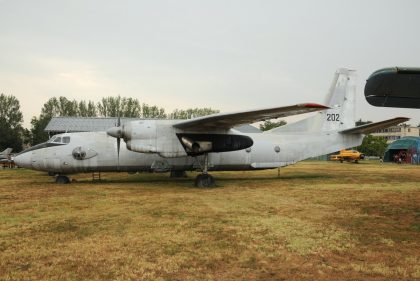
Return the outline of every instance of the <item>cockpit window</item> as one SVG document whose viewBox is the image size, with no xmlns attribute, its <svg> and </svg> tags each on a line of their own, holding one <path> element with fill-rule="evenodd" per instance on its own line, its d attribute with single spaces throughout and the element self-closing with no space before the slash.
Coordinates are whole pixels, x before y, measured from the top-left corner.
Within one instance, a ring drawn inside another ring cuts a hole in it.
<svg viewBox="0 0 420 281">
<path fill-rule="evenodd" d="M 58 136 L 54 136 L 50 138 L 47 142 L 47 143 L 62 144 L 69 144 L 71 139 L 71 137 L 69 136 L 62 136 L 64 137 Z"/>
</svg>

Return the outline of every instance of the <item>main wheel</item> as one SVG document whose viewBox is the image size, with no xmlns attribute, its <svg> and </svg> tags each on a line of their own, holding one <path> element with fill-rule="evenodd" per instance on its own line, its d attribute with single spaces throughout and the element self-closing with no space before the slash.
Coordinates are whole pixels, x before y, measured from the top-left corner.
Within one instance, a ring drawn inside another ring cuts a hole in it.
<svg viewBox="0 0 420 281">
<path fill-rule="evenodd" d="M 70 179 L 66 176 L 62 175 L 58 175 L 56 178 L 55 182 L 59 184 L 66 184 L 70 183 Z"/>
<path fill-rule="evenodd" d="M 209 174 L 201 174 L 197 176 L 195 180 L 195 186 L 197 187 L 204 188 L 211 187 L 215 186 L 215 179 Z"/>
</svg>

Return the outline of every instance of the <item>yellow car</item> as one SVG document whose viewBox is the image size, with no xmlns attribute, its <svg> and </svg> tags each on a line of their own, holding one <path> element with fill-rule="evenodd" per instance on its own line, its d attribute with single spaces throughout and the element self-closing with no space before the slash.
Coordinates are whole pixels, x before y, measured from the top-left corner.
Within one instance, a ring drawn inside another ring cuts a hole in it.
<svg viewBox="0 0 420 281">
<path fill-rule="evenodd" d="M 330 156 L 330 160 L 344 162 L 342 161 L 346 161 L 350 162 L 353 161 L 356 163 L 358 163 L 358 161 L 364 159 L 365 157 L 365 155 L 355 150 L 341 150 L 339 154 L 333 155 Z"/>
</svg>

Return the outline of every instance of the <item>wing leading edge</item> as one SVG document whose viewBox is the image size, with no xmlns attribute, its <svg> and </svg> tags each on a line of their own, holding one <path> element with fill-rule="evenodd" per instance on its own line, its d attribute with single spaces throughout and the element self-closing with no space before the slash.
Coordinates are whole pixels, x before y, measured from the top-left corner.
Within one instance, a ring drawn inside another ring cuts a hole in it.
<svg viewBox="0 0 420 281">
<path fill-rule="evenodd" d="M 340 133 L 349 134 L 367 134 L 372 133 L 380 129 L 387 128 L 407 121 L 411 118 L 402 117 L 399 117 L 395 118 L 382 121 L 368 124 L 359 126 L 341 131 L 340 132 Z"/>
<path fill-rule="evenodd" d="M 222 113 L 210 115 L 176 123 L 173 127 L 185 130 L 198 131 L 204 131 L 227 130 L 236 126 L 283 117 L 328 109 L 330 107 L 314 103 L 306 103 L 289 106 L 247 111 L 228 113 Z"/>
</svg>

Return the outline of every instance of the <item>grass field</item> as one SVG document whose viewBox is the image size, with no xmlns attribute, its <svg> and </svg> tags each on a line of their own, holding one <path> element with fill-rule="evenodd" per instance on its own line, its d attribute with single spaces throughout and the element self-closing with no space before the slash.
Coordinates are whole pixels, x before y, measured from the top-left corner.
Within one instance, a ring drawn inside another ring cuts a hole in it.
<svg viewBox="0 0 420 281">
<path fill-rule="evenodd" d="M 193 188 L 192 180 L 195 174 L 191 173 L 187 179 L 170 180 L 167 174 L 103 174 L 104 181 L 92 183 L 90 174 L 73 176 L 78 181 L 68 185 L 57 185 L 44 173 L 22 170 L 0 170 L 0 280 L 411 280 L 420 279 L 420 167 L 388 164 L 362 164 L 314 162 L 305 162 L 282 169 L 280 179 L 276 170 L 253 172 L 226 172 L 212 173 L 217 179 L 218 187 L 210 189 Z"/>
</svg>

